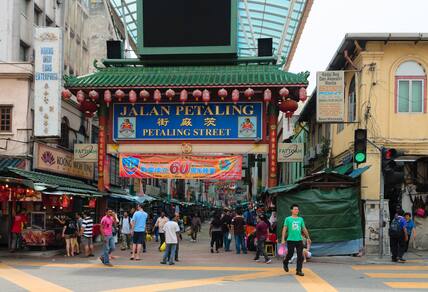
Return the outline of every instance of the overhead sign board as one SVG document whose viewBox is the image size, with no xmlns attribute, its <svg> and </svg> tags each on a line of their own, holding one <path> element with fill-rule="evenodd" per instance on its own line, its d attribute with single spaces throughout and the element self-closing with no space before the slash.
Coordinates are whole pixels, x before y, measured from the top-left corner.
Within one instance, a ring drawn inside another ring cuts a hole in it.
<svg viewBox="0 0 428 292">
<path fill-rule="evenodd" d="M 36 169 L 47 171 L 55 173 L 87 179 L 93 180 L 94 175 L 94 163 L 86 163 L 74 161 L 73 157 L 73 153 L 60 149 L 55 148 L 42 144 L 35 143 L 36 150 L 36 155 L 34 158 L 34 164 Z"/>
<path fill-rule="evenodd" d="M 74 161 L 83 162 L 97 162 L 98 160 L 98 144 L 74 144 Z"/>
<path fill-rule="evenodd" d="M 317 106 L 316 110 L 317 118 L 317 122 L 336 122 L 344 122 L 344 71 L 325 71 L 323 72 L 317 72 L 317 98 L 316 102 Z"/>
<path fill-rule="evenodd" d="M 263 116 L 263 104 L 260 102 L 249 102 L 245 103 L 210 103 L 206 104 L 200 103 L 189 103 L 183 104 L 179 103 L 147 104 L 114 104 L 113 111 L 113 136 L 115 141 L 128 140 L 247 140 L 251 141 L 258 140 L 262 140 Z"/>
<path fill-rule="evenodd" d="M 302 162 L 304 157 L 304 144 L 300 143 L 278 143 L 278 162 Z"/>
<path fill-rule="evenodd" d="M 34 60 L 35 64 L 34 91 L 34 135 L 37 137 L 60 137 L 61 104 L 61 97 L 60 93 L 61 89 L 62 73 L 62 32 L 61 28 L 47 27 L 36 27 L 34 31 Z"/>
<path fill-rule="evenodd" d="M 120 177 L 137 178 L 181 179 L 203 179 L 226 180 L 241 180 L 242 176 L 242 156 L 191 156 L 169 155 L 156 155 L 124 154 L 120 154 L 119 159 L 120 173 Z"/>
</svg>

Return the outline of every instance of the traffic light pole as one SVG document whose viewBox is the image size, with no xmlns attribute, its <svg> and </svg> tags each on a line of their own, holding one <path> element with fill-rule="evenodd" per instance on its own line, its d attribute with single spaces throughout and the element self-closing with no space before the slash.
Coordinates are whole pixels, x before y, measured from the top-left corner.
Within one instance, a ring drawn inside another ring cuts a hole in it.
<svg viewBox="0 0 428 292">
<path fill-rule="evenodd" d="M 367 138 L 367 142 L 377 149 L 379 150 L 380 156 L 380 166 L 381 164 L 380 171 L 380 185 L 379 216 L 379 258 L 383 258 L 384 250 L 383 246 L 384 236 L 384 175 L 382 167 L 382 148 L 378 146 L 368 139 Z"/>
</svg>

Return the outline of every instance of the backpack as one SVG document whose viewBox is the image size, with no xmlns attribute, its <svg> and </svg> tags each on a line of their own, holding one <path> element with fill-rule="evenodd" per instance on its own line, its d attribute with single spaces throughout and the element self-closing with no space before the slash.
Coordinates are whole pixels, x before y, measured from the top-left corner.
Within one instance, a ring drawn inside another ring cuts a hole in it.
<svg viewBox="0 0 428 292">
<path fill-rule="evenodd" d="M 402 237 L 403 233 L 403 231 L 401 227 L 400 220 L 399 218 L 394 218 L 391 222 L 389 229 L 389 236 L 396 239 Z"/>
</svg>

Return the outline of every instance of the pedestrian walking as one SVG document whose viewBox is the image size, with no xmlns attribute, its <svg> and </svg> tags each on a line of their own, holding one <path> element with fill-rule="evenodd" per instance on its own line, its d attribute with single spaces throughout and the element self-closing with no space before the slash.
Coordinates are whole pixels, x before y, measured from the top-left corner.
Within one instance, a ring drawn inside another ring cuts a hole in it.
<svg viewBox="0 0 428 292">
<path fill-rule="evenodd" d="M 214 244 L 215 246 L 216 253 L 219 253 L 219 247 L 220 249 L 223 234 L 222 231 L 222 223 L 219 215 L 217 213 L 212 221 L 210 225 L 209 233 L 211 237 L 211 244 L 210 242 L 211 249 L 211 253 L 214 253 Z"/>
<path fill-rule="evenodd" d="M 241 249 L 244 254 L 247 254 L 247 249 L 245 243 L 245 232 L 246 226 L 244 217 L 242 216 L 242 212 L 241 210 L 237 210 L 236 215 L 232 220 L 231 224 L 233 235 L 234 233 L 235 243 L 236 253 L 240 255 Z"/>
<path fill-rule="evenodd" d="M 182 232 L 184 232 L 184 225 L 183 221 L 180 217 L 179 213 L 176 213 L 174 219 L 173 219 L 179 226 L 180 230 L 177 235 L 178 237 L 178 239 L 175 254 L 175 262 L 179 262 L 179 252 L 180 242 L 182 239 Z"/>
<path fill-rule="evenodd" d="M 143 209 L 142 205 L 138 204 L 137 209 L 134 214 L 131 221 L 131 233 L 133 237 L 133 242 L 132 255 L 130 259 L 138 261 L 141 260 L 140 257 L 142 245 L 144 245 L 146 233 L 146 223 L 148 215 Z"/>
<path fill-rule="evenodd" d="M 192 242 L 196 242 L 197 240 L 197 235 L 201 230 L 201 220 L 198 214 L 196 213 L 195 213 L 191 220 L 191 240 Z"/>
<path fill-rule="evenodd" d="M 108 266 L 112 266 L 111 262 L 110 261 L 110 255 L 113 251 L 115 248 L 115 244 L 113 234 L 113 224 L 114 226 L 113 212 L 111 209 L 107 209 L 104 217 L 102 217 L 100 224 L 100 232 L 103 238 L 104 247 L 103 248 L 103 253 L 99 258 L 104 265 Z"/>
<path fill-rule="evenodd" d="M 131 249 L 131 219 L 129 216 L 128 212 L 125 211 L 122 218 L 121 219 L 120 225 L 121 235 L 121 250 Z"/>
<path fill-rule="evenodd" d="M 291 206 L 291 216 L 287 217 L 284 221 L 284 225 L 282 231 L 282 244 L 287 244 L 288 252 L 283 262 L 283 267 L 286 272 L 290 271 L 289 270 L 288 264 L 294 253 L 295 248 L 297 252 L 297 264 L 296 275 L 301 276 L 305 276 L 302 270 L 304 258 L 303 255 L 303 240 L 302 233 L 304 234 L 309 245 L 311 242 L 308 231 L 305 225 L 303 218 L 299 216 L 299 207 L 296 203 Z M 287 239 L 287 241 L 284 240 Z"/>
<path fill-rule="evenodd" d="M 164 241 L 165 243 L 165 233 L 163 230 L 164 225 L 169 221 L 168 217 L 165 216 L 165 212 L 161 212 L 161 215 L 157 220 L 155 224 L 155 229 L 157 226 L 158 230 L 160 239 L 159 251 Z"/>
<path fill-rule="evenodd" d="M 62 237 L 65 239 L 66 247 L 66 256 L 71 257 L 75 255 L 75 246 L 74 242 L 76 237 L 77 229 L 76 222 L 73 220 L 69 218 L 68 217 L 65 221 L 65 225 L 64 225 L 62 233 Z"/>
<path fill-rule="evenodd" d="M 260 260 L 260 256 L 263 255 L 265 263 L 267 264 L 271 263 L 271 259 L 268 256 L 265 250 L 265 243 L 268 237 L 268 228 L 269 228 L 265 221 L 263 219 L 262 215 L 258 215 L 257 218 L 256 232 L 257 248 L 256 255 L 254 259 L 255 261 L 259 262 Z"/>
<path fill-rule="evenodd" d="M 406 241 L 405 252 L 409 251 L 408 250 L 410 240 L 412 237 L 414 241 L 416 238 L 416 233 L 414 221 L 413 222 L 411 213 L 407 212 L 406 214 L 405 212 L 406 225 L 408 240 Z"/>
<path fill-rule="evenodd" d="M 85 256 L 89 257 L 93 257 L 94 255 L 93 240 L 93 220 L 89 215 L 88 213 L 84 212 L 83 215 L 82 213 L 83 217 L 81 228 L 81 235 L 82 245 L 84 246 Z"/>
<path fill-rule="evenodd" d="M 406 261 L 403 257 L 408 239 L 408 236 L 406 226 L 406 219 L 402 216 L 403 212 L 401 207 L 397 207 L 396 212 L 393 219 L 390 224 L 389 231 L 390 241 L 390 245 L 392 257 L 392 262 L 397 262 L 399 261 L 403 263 Z"/>
<path fill-rule="evenodd" d="M 77 230 L 76 235 L 73 241 L 74 249 L 76 254 L 79 255 L 80 253 L 81 236 L 80 233 L 82 227 L 82 223 L 83 219 L 82 219 L 80 214 L 76 212 L 75 217 L 75 221 L 77 226 Z"/>
<path fill-rule="evenodd" d="M 222 221 L 222 225 L 223 239 L 225 253 L 230 251 L 230 247 L 231 241 L 232 240 L 230 231 L 232 218 L 230 210 L 225 210 L 225 212 L 221 220 Z"/>
<path fill-rule="evenodd" d="M 157 219 L 160 217 L 159 214 L 155 214 L 153 217 L 152 224 L 152 226 L 155 226 L 150 230 L 152 230 L 152 234 L 153 233 L 155 238 L 155 242 L 159 242 L 159 229 L 156 225 Z"/>
<path fill-rule="evenodd" d="M 166 249 L 164 253 L 163 260 L 159 263 L 164 264 L 174 265 L 176 263 L 174 262 L 176 249 L 178 242 L 180 229 L 178 223 L 173 220 L 169 220 L 163 225 L 162 230 L 165 237 Z"/>
</svg>

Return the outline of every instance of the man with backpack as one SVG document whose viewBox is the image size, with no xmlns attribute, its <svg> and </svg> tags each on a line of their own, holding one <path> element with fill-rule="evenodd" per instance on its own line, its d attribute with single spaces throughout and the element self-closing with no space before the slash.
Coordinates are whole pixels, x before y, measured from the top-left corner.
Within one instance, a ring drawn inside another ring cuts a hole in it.
<svg viewBox="0 0 428 292">
<path fill-rule="evenodd" d="M 403 263 L 406 261 L 403 257 L 405 250 L 406 241 L 408 240 L 408 236 L 406 226 L 406 219 L 402 216 L 403 212 L 401 207 L 397 207 L 396 213 L 393 219 L 390 224 L 389 231 L 390 241 L 390 245 L 392 257 L 392 262 L 399 262 Z"/>
</svg>

